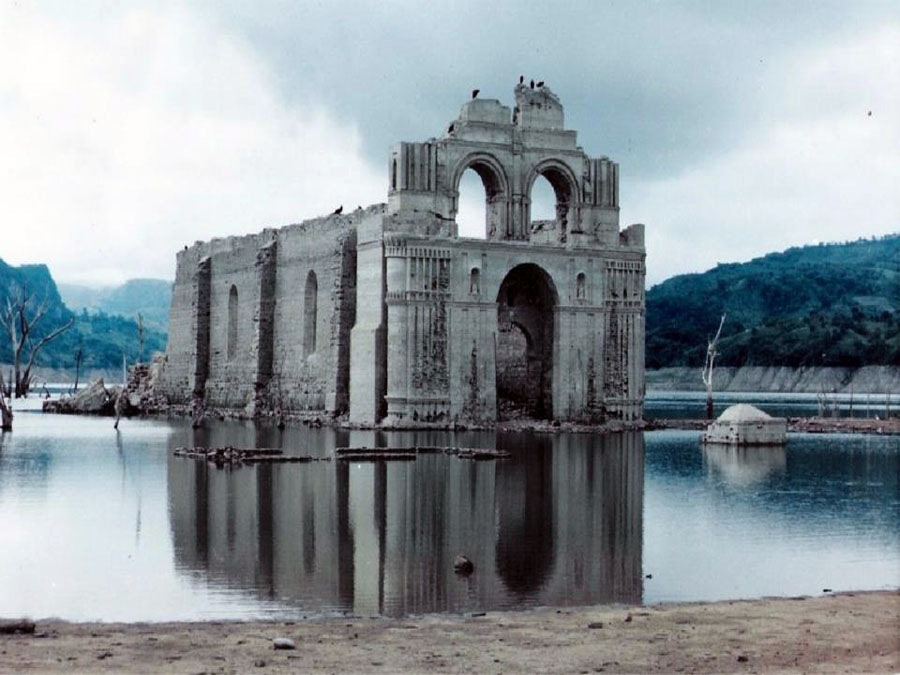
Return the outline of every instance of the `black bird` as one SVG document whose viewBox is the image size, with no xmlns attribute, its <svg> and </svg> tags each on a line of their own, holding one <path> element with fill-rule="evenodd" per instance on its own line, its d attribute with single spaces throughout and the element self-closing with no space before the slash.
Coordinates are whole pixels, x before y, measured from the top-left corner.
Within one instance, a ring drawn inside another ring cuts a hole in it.
<svg viewBox="0 0 900 675">
<path fill-rule="evenodd" d="M 448 128 L 448 133 L 452 133 L 454 129 L 454 123 L 451 123 Z"/>
<path fill-rule="evenodd" d="M 544 85 L 544 81 L 539 81 L 536 86 L 539 88 L 543 87 Z"/>
<path fill-rule="evenodd" d="M 530 82 L 530 88 L 533 89 L 534 89 L 535 84 L 533 78 Z"/>
<path fill-rule="evenodd" d="M 480 89 L 475 89 L 473 90 L 472 91 L 472 99 L 475 99 L 479 93 L 480 91 Z"/>
<path fill-rule="evenodd" d="M 524 80 L 524 75 L 520 75 L 519 84 L 523 84 Z"/>
<path fill-rule="evenodd" d="M 341 214 L 343 209 L 343 205 L 340 206 L 334 210 L 333 215 L 337 215 Z"/>
</svg>

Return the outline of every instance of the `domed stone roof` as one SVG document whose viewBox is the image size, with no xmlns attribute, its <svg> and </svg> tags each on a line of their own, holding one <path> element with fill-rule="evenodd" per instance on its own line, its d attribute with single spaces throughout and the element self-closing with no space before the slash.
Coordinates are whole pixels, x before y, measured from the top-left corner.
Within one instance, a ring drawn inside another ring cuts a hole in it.
<svg viewBox="0 0 900 675">
<path fill-rule="evenodd" d="M 749 404 L 740 403 L 732 406 L 727 409 L 718 417 L 718 421 L 727 422 L 756 422 L 760 421 L 771 420 L 771 416 L 759 409 Z"/>
</svg>

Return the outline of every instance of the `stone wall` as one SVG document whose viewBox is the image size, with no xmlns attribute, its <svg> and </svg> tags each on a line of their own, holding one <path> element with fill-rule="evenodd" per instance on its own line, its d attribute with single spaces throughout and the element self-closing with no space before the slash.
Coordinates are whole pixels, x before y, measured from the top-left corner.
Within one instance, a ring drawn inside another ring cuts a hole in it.
<svg viewBox="0 0 900 675">
<path fill-rule="evenodd" d="M 361 219 L 384 212 L 381 205 L 344 215 L 334 215 L 252 235 L 200 242 L 178 254 L 165 373 L 161 387 L 171 402 L 186 404 L 195 396 L 202 399 L 206 407 L 230 410 L 251 416 L 280 408 L 296 413 L 341 413 L 349 406 L 350 332 L 356 317 L 356 229 Z"/>
</svg>

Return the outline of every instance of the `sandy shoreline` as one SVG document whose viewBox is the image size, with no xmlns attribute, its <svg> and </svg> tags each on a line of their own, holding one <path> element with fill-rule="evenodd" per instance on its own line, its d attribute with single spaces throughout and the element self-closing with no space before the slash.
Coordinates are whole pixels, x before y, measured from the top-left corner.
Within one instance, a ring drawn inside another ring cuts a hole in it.
<svg viewBox="0 0 900 675">
<path fill-rule="evenodd" d="M 900 593 L 893 591 L 834 594 L 820 597 L 632 607 L 571 608 L 489 613 L 483 616 L 434 615 L 401 619 L 351 617 L 300 622 L 222 622 L 134 624 L 72 623 L 39 620 L 35 635 L 0 635 L 0 672 L 218 673 L 347 672 L 566 672 L 895 672 L 900 670 Z M 296 644 L 295 650 L 274 650 L 272 639 L 285 636 Z"/>
</svg>

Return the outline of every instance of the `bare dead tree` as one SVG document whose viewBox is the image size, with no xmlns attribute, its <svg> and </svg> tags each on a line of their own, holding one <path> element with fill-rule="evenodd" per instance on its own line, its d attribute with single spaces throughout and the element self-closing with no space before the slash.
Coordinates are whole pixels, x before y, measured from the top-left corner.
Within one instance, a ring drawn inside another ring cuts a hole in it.
<svg viewBox="0 0 900 675">
<path fill-rule="evenodd" d="M 13 415 L 10 404 L 7 400 L 6 394 L 2 387 L 0 387 L 0 431 L 11 431 L 12 429 Z"/>
<path fill-rule="evenodd" d="M 76 372 L 75 377 L 74 388 L 73 393 L 77 393 L 79 381 L 80 371 L 83 355 L 83 350 L 79 347 L 76 357 Z"/>
<path fill-rule="evenodd" d="M 120 420 L 125 404 L 125 391 L 126 387 L 124 384 L 118 393 L 114 406 L 116 416 L 113 429 L 118 430 Z"/>
<path fill-rule="evenodd" d="M 823 388 L 820 385 L 820 391 L 816 395 L 818 411 L 818 417 L 826 417 L 828 410 L 828 400 Z"/>
<path fill-rule="evenodd" d="M 137 364 L 141 364 L 142 362 L 145 339 L 145 335 L 144 326 L 141 313 L 138 313 L 138 338 L 139 344 Z"/>
<path fill-rule="evenodd" d="M 31 381 L 31 372 L 37 355 L 44 346 L 70 328 L 76 319 L 72 316 L 66 323 L 34 342 L 32 338 L 33 331 L 44 317 L 49 308 L 49 293 L 45 292 L 43 300 L 37 305 L 32 291 L 15 288 L 7 296 L 5 304 L 0 310 L 0 323 L 4 328 L 9 339 L 13 356 L 13 366 L 15 374 L 14 395 L 18 399 L 27 396 Z"/>
<path fill-rule="evenodd" d="M 850 389 L 849 408 L 848 413 L 848 417 L 852 419 L 853 417 L 853 402 L 854 388 L 851 382 Z"/>
<path fill-rule="evenodd" d="M 727 314 L 723 313 L 719 326 L 714 338 L 708 341 L 708 345 L 705 363 L 701 374 L 703 383 L 706 385 L 707 392 L 706 409 L 706 414 L 707 420 L 713 420 L 713 402 L 712 393 L 714 369 L 714 364 L 717 354 L 717 347 L 724 322 L 726 318 Z"/>
</svg>

